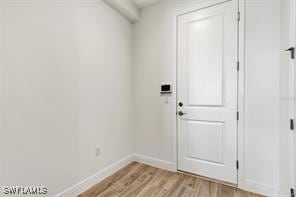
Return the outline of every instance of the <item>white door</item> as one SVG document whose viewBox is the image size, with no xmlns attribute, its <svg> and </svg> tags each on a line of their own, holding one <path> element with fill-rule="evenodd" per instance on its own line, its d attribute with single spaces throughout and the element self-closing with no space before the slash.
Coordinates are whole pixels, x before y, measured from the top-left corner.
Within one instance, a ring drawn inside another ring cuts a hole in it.
<svg viewBox="0 0 296 197">
<path fill-rule="evenodd" d="M 232 183 L 237 183 L 237 170 L 236 166 L 237 156 L 237 50 L 238 22 L 237 18 L 238 8 L 237 1 L 232 0 L 227 2 L 209 7 L 183 15 L 178 17 L 178 169 L 204 176 Z"/>
</svg>

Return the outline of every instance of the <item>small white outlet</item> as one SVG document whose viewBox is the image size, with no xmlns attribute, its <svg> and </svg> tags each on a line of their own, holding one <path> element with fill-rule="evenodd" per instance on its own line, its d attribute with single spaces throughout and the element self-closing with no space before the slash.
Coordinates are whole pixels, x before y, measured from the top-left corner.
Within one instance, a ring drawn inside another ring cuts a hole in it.
<svg viewBox="0 0 296 197">
<path fill-rule="evenodd" d="M 96 157 L 100 156 L 101 153 L 100 148 L 101 147 L 97 146 L 95 148 L 95 156 L 98 156 Z"/>
</svg>

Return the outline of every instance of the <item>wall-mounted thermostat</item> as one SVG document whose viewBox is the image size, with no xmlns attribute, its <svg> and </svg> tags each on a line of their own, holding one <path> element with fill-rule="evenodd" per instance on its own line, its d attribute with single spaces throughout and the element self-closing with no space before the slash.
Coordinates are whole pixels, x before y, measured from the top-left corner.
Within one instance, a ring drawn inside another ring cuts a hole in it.
<svg viewBox="0 0 296 197">
<path fill-rule="evenodd" d="M 172 92 L 172 84 L 168 83 L 163 83 L 165 84 L 161 84 L 161 89 L 160 93 L 163 94 L 171 94 Z"/>
</svg>

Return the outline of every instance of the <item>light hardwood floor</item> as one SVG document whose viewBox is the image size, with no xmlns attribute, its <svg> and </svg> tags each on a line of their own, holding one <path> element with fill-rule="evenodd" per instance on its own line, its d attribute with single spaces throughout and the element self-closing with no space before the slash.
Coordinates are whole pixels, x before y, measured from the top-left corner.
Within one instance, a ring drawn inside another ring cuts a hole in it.
<svg viewBox="0 0 296 197">
<path fill-rule="evenodd" d="M 168 171 L 156 168 L 135 162 L 134 162 L 104 180 L 83 193 L 78 197 L 261 197 L 258 195 L 243 191 L 232 187 L 202 179 L 197 177 L 181 173 Z"/>
</svg>

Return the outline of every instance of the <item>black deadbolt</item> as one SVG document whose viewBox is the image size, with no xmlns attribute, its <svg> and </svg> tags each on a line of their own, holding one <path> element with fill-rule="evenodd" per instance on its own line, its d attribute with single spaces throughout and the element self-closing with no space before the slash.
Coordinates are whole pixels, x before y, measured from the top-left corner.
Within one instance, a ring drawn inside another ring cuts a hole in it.
<svg viewBox="0 0 296 197">
<path fill-rule="evenodd" d="M 179 106 L 182 107 L 183 105 L 183 103 L 181 102 L 179 102 Z"/>
</svg>

